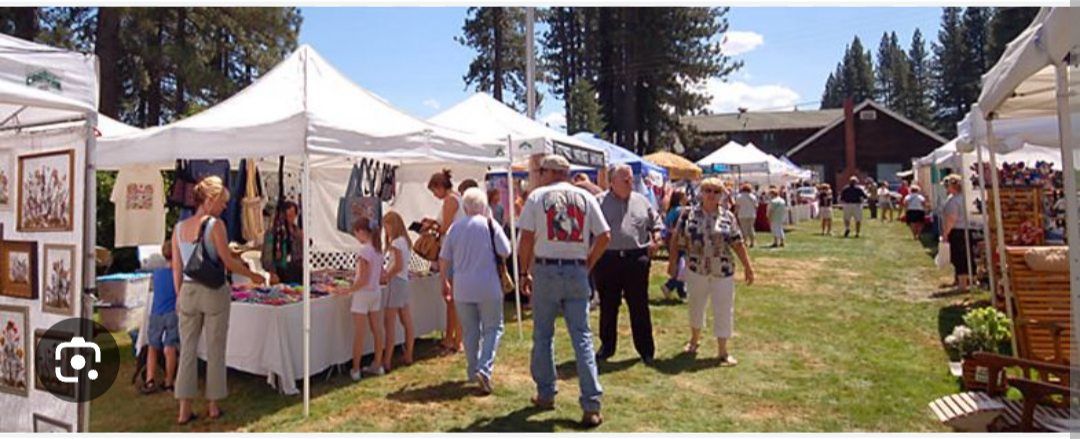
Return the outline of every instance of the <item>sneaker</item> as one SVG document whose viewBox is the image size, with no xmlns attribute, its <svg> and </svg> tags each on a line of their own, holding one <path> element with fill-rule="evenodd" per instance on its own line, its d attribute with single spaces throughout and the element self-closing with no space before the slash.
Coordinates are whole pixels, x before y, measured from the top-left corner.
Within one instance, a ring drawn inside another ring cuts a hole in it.
<svg viewBox="0 0 1080 439">
<path fill-rule="evenodd" d="M 738 364 L 738 361 L 731 355 L 729 354 L 719 358 L 719 363 L 720 367 L 732 367 Z"/>
<path fill-rule="evenodd" d="M 545 399 L 537 395 L 538 396 L 531 397 L 530 401 L 533 406 L 540 409 L 545 410 L 553 410 L 555 407 L 555 403 L 553 399 Z"/>
<path fill-rule="evenodd" d="M 353 381 L 360 381 L 362 377 L 361 372 L 360 370 L 351 370 L 350 372 L 350 376 Z"/>
<path fill-rule="evenodd" d="M 672 292 L 670 287 L 666 283 L 662 285 L 661 286 L 661 290 L 663 294 L 664 299 L 666 300 L 670 300 L 671 298 L 671 294 Z"/>
<path fill-rule="evenodd" d="M 481 390 L 484 395 L 489 395 L 493 393 L 493 386 L 490 378 L 483 374 L 478 374 L 477 376 L 479 384 Z"/>
<path fill-rule="evenodd" d="M 851 230 L 845 230 L 844 235 L 842 235 L 846 238 L 849 237 L 850 231 Z"/>
<path fill-rule="evenodd" d="M 368 366 L 362 370 L 364 375 L 369 375 L 380 376 L 385 374 L 384 369 L 380 366 Z"/>
<path fill-rule="evenodd" d="M 581 423 L 586 428 L 593 428 L 597 427 L 603 423 L 603 417 L 599 412 L 585 411 Z"/>
</svg>

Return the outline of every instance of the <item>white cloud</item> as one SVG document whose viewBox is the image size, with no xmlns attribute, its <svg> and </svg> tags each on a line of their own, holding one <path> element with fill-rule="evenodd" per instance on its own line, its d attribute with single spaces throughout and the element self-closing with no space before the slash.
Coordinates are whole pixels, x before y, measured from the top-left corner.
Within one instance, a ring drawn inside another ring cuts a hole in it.
<svg viewBox="0 0 1080 439">
<path fill-rule="evenodd" d="M 553 129 L 560 131 L 565 132 L 567 123 L 564 112 L 550 112 L 540 117 L 539 122 Z"/>
<path fill-rule="evenodd" d="M 764 44 L 764 36 L 758 33 L 750 31 L 727 31 L 721 42 L 721 47 L 724 54 L 730 56 L 740 55 L 751 51 Z"/>
<path fill-rule="evenodd" d="M 738 111 L 739 107 L 751 110 L 781 110 L 793 108 L 800 98 L 797 92 L 785 85 L 753 85 L 740 81 L 724 82 L 718 79 L 711 79 L 704 85 L 705 91 L 713 98 L 708 108 L 715 113 L 725 113 Z"/>
<path fill-rule="evenodd" d="M 435 99 L 431 98 L 430 98 L 423 101 L 422 104 L 423 105 L 434 110 L 438 110 L 442 107 L 439 101 Z"/>
</svg>

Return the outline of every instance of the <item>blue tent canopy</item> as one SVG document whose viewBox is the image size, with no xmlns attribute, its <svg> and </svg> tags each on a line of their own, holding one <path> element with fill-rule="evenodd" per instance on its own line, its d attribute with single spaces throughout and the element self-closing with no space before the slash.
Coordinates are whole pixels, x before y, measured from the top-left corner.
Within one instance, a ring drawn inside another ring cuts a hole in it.
<svg viewBox="0 0 1080 439">
<path fill-rule="evenodd" d="M 574 137 L 594 146 L 601 148 L 607 151 L 608 160 L 609 164 L 626 164 L 630 165 L 636 175 L 641 175 L 645 170 L 656 172 L 662 174 L 666 180 L 668 173 L 666 169 L 648 161 L 628 150 L 622 147 L 599 138 L 591 133 L 585 132 L 581 132 L 574 135 Z"/>
</svg>

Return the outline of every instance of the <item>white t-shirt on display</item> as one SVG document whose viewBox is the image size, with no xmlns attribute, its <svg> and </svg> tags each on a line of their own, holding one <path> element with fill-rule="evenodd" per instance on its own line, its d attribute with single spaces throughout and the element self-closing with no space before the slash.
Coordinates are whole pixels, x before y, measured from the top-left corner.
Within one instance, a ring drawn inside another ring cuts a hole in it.
<svg viewBox="0 0 1080 439">
<path fill-rule="evenodd" d="M 411 250 L 408 243 L 404 237 L 398 237 L 391 242 L 392 247 L 398 249 L 401 255 L 402 269 L 396 276 L 407 281 L 409 278 L 409 269 L 411 257 Z M 390 261 L 387 267 L 388 268 L 394 263 L 392 254 L 390 254 Z"/>
<path fill-rule="evenodd" d="M 922 195 L 917 193 L 913 193 L 908 195 L 905 200 L 905 205 L 907 210 L 920 211 L 925 210 L 925 199 Z"/>
<path fill-rule="evenodd" d="M 611 229 L 602 214 L 596 197 L 584 190 L 566 182 L 555 184 L 539 188 L 530 193 L 522 211 L 519 221 L 519 229 L 535 232 L 535 256 L 543 258 L 581 260 L 587 259 L 591 241 L 590 236 L 606 233 Z"/>
<path fill-rule="evenodd" d="M 119 170 L 110 198 L 115 206 L 115 247 L 124 247 L 140 245 L 161 245 L 165 239 L 165 227 L 166 213 L 164 203 L 164 186 L 161 173 L 156 167 L 138 166 Z"/>
<path fill-rule="evenodd" d="M 379 280 L 381 276 L 384 259 L 382 253 L 376 250 L 371 244 L 361 246 L 358 257 L 367 261 L 370 273 L 366 284 L 361 287 L 360 292 L 380 292 Z M 357 262 L 359 266 L 359 259 Z"/>
<path fill-rule="evenodd" d="M 758 202 L 757 197 L 750 193 L 740 193 L 735 197 L 736 214 L 737 218 L 752 218 L 756 217 Z"/>
</svg>

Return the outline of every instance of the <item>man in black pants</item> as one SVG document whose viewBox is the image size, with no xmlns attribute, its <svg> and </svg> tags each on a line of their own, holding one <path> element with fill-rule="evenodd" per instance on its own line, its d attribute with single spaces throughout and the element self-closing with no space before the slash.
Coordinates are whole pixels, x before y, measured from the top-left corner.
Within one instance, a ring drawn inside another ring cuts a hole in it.
<svg viewBox="0 0 1080 439">
<path fill-rule="evenodd" d="M 609 191 L 600 195 L 601 210 L 611 229 L 611 242 L 593 272 L 600 298 L 600 330 L 601 348 L 596 355 L 598 360 L 606 360 L 616 352 L 618 325 L 618 314 L 621 303 L 625 297 L 629 311 L 634 345 L 643 362 L 652 364 L 655 352 L 648 298 L 648 291 L 651 256 L 661 241 L 659 234 L 662 227 L 662 219 L 644 196 L 633 191 L 633 176 L 631 168 L 626 165 L 615 165 L 611 171 L 611 187 Z"/>
</svg>

